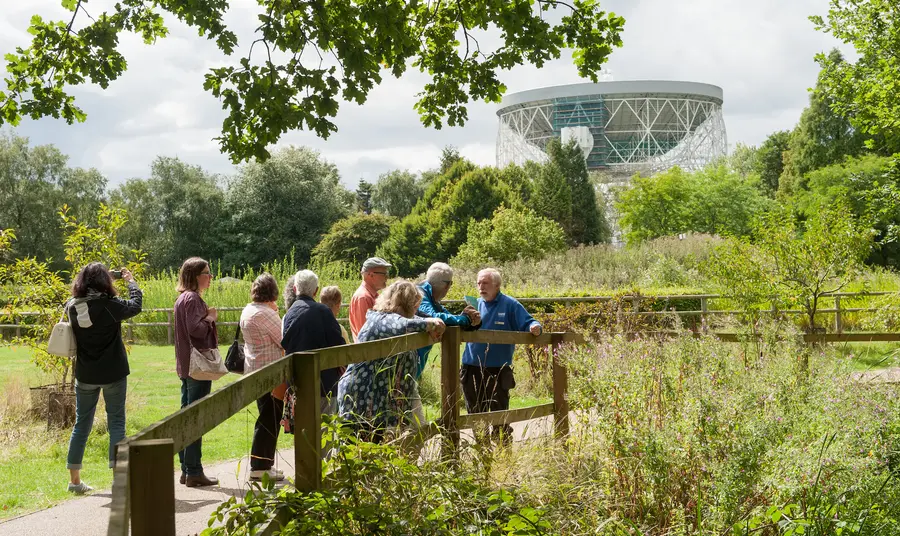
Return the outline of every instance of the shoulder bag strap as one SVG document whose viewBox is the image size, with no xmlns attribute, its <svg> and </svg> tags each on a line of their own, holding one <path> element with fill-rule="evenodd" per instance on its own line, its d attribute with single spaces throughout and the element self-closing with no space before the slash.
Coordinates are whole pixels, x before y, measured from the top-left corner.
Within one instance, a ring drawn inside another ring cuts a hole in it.
<svg viewBox="0 0 900 536">
<path fill-rule="evenodd" d="M 240 322 L 238 322 L 237 328 L 236 330 L 234 339 L 236 343 L 239 339 L 239 338 L 241 331 Z"/>
</svg>

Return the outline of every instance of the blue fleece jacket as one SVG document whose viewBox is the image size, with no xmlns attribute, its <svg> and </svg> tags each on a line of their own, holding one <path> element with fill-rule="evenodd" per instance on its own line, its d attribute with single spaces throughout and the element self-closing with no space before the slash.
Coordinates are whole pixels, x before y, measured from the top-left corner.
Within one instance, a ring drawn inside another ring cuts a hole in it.
<svg viewBox="0 0 900 536">
<path fill-rule="evenodd" d="M 439 318 L 448 326 L 469 326 L 471 322 L 468 316 L 463 314 L 457 315 L 452 314 L 442 305 L 434 301 L 433 296 L 433 288 L 427 281 L 419 284 L 419 290 L 422 295 L 422 300 L 417 312 L 417 316 Z M 428 356 L 431 350 L 432 346 L 428 346 L 418 350 L 419 364 L 417 378 L 421 376 L 427 362 Z"/>
<path fill-rule="evenodd" d="M 482 329 L 489 330 L 514 331 L 528 332 L 533 324 L 540 325 L 517 300 L 499 292 L 494 301 L 488 302 L 481 298 L 478 299 L 478 307 L 482 321 Z M 467 343 L 462 359 L 462 364 L 484 367 L 501 367 L 505 365 L 511 366 L 515 345 L 499 344 Z"/>
</svg>

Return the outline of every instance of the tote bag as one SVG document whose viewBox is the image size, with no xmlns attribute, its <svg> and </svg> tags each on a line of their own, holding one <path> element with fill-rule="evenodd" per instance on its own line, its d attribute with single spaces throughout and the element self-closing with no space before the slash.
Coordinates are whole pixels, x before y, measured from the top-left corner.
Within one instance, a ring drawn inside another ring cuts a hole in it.
<svg viewBox="0 0 900 536">
<path fill-rule="evenodd" d="M 225 366 L 228 371 L 240 374 L 244 374 L 245 358 L 243 349 L 239 343 L 240 329 L 240 325 L 238 325 L 234 340 L 232 344 L 228 350 L 226 355 Z"/>
<path fill-rule="evenodd" d="M 200 351 L 191 344 L 191 349 L 189 375 L 193 380 L 216 380 L 227 374 L 227 370 L 224 364 L 218 349 L 214 348 Z"/>
<path fill-rule="evenodd" d="M 75 337 L 71 324 L 67 318 L 68 308 L 76 301 L 70 300 L 65 306 L 59 322 L 53 328 L 50 334 L 47 351 L 52 355 L 66 357 L 70 357 L 76 355 L 77 347 Z"/>
</svg>

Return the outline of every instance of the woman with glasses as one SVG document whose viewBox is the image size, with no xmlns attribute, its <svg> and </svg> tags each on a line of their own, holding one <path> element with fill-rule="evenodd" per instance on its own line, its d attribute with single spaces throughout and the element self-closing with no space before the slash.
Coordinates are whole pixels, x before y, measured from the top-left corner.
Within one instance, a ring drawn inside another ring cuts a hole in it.
<svg viewBox="0 0 900 536">
<path fill-rule="evenodd" d="M 193 257 L 184 261 L 179 273 L 178 285 L 176 289 L 180 294 L 174 305 L 176 369 L 181 382 L 181 404 L 182 408 L 210 394 L 212 381 L 208 380 L 196 380 L 190 377 L 191 347 L 201 350 L 217 348 L 218 341 L 216 324 L 217 312 L 215 308 L 209 308 L 201 296 L 210 286 L 212 276 L 208 262 L 198 257 Z M 204 475 L 201 461 L 202 438 L 184 448 L 179 454 L 182 472 L 180 482 L 188 487 L 198 487 L 218 484 L 218 479 Z"/>
</svg>

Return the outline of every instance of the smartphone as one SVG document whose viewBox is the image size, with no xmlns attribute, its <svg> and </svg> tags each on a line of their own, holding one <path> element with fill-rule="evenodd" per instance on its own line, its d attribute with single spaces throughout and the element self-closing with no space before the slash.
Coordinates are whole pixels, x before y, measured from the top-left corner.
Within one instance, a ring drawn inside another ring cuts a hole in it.
<svg viewBox="0 0 900 536">
<path fill-rule="evenodd" d="M 113 280 L 117 280 L 122 278 L 122 271 L 120 270 L 110 270 L 110 273 Z"/>
<path fill-rule="evenodd" d="M 466 304 L 472 307 L 477 309 L 478 307 L 477 298 L 470 296 L 467 295 L 463 297 Z"/>
</svg>

